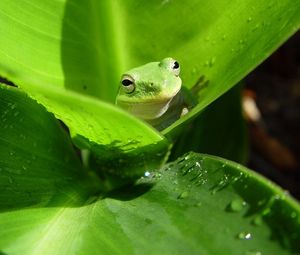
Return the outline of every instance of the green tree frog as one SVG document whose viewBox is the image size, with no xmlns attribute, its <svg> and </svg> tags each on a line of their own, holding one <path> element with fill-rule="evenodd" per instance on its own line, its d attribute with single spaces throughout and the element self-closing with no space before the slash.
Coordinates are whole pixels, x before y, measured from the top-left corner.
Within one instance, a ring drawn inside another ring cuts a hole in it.
<svg viewBox="0 0 300 255">
<path fill-rule="evenodd" d="M 147 122 L 159 130 L 161 130 L 172 124 L 176 120 L 188 112 L 188 108 L 182 88 L 182 81 L 179 76 L 180 70 L 180 66 L 178 62 L 172 58 L 165 58 L 159 62 L 152 62 L 130 70 L 126 72 L 123 75 L 121 79 L 119 91 L 116 100 L 116 104 L 137 117 Z"/>
</svg>

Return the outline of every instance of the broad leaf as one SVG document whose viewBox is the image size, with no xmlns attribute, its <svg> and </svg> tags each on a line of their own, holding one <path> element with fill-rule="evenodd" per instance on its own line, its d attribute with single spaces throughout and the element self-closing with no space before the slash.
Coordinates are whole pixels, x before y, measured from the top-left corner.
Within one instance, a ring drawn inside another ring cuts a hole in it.
<svg viewBox="0 0 300 255">
<path fill-rule="evenodd" d="M 76 156 L 66 134 L 51 115 L 31 100 L 13 89 L 2 89 L 0 109 L 6 119 L 1 128 L 1 140 L 7 139 L 0 148 L 1 158 L 1 167 L 5 166 L 5 173 L 1 175 L 0 250 L 6 254 L 95 254 L 208 254 L 294 254 L 299 252 L 300 230 L 300 209 L 298 204 L 284 192 L 265 179 L 234 163 L 218 158 L 205 155 L 190 154 L 167 166 L 158 172 L 149 172 L 133 186 L 107 193 L 100 192 L 96 179 L 88 177 Z M 16 118 L 23 122 L 23 126 L 16 125 Z M 21 146 L 24 138 L 29 148 Z M 19 159 L 31 159 L 30 164 Z"/>
<path fill-rule="evenodd" d="M 54 1 L 22 0 L 15 2 L 4 0 L 0 4 L 0 20 L 1 34 L 5 35 L 0 42 L 0 75 L 4 75 L 30 92 L 33 84 L 43 87 L 63 87 L 113 102 L 116 95 L 120 74 L 128 68 L 168 56 L 176 57 L 182 65 L 182 75 L 184 83 L 187 87 L 192 87 L 201 74 L 210 82 L 208 86 L 199 93 L 199 103 L 192 112 L 163 132 L 168 135 L 175 126 L 196 114 L 235 84 L 266 57 L 287 38 L 300 27 L 300 3 L 290 0 L 275 0 L 264 2 L 258 0 L 234 1 L 215 0 L 207 2 L 203 0 L 183 1 L 98 1 L 94 0 L 84 1 L 74 0 Z M 62 115 L 59 108 L 51 108 L 57 114 Z"/>
<path fill-rule="evenodd" d="M 1 126 L 1 169 L 4 173 L 1 177 L 0 251 L 10 254 L 64 254 L 154 253 L 173 254 L 177 252 L 191 254 L 239 254 L 243 253 L 282 254 L 299 253 L 299 205 L 285 193 L 262 178 L 245 170 L 240 166 L 221 159 L 192 154 L 155 174 L 149 171 L 162 160 L 167 149 L 167 143 L 159 134 L 146 125 L 113 106 L 79 94 L 92 95 L 110 102 L 114 101 L 120 74 L 128 68 L 168 56 L 176 57 L 182 65 L 182 76 L 186 86 L 191 87 L 202 73 L 210 82 L 199 94 L 199 103 L 190 114 L 163 132 L 167 135 L 172 135 L 173 128 L 194 115 L 231 87 L 298 28 L 300 21 L 299 12 L 300 4 L 291 0 L 274 0 L 267 3 L 256 0 L 236 1 L 148 1 L 87 1 L 71 0 L 55 1 L 21 0 L 17 2 L 2 0 L 0 4 L 0 26 L 3 37 L 0 41 L 0 74 L 15 82 L 67 124 L 77 145 L 103 155 L 104 161 L 100 166 L 117 172 L 119 164 L 129 172 L 136 161 L 149 170 L 136 186 L 110 193 L 103 193 L 100 180 L 87 174 L 76 155 L 66 134 L 54 119 L 37 105 L 14 90 L 1 90 L 1 110 L 6 117 Z M 27 116 L 26 125 L 11 129 L 22 116 Z M 150 147 L 152 153 L 145 163 L 141 162 Z M 23 144 L 20 140 L 22 135 L 28 138 Z M 24 163 L 29 157 L 34 154 L 35 159 Z M 157 163 L 149 166 L 149 162 Z"/>
<path fill-rule="evenodd" d="M 55 204 L 69 199 L 70 205 L 80 198 L 78 191 L 83 190 L 83 180 L 88 178 L 86 171 L 81 167 L 81 163 L 74 149 L 67 132 L 63 130 L 58 121 L 41 106 L 16 89 L 0 85 L 0 92 L 0 188 L 0 211 L 4 211 L 13 209 L 19 209 L 26 206 L 37 205 L 41 206 Z"/>
<path fill-rule="evenodd" d="M 147 172 L 135 185 L 107 193 L 103 192 L 102 182 L 95 176 L 86 172 L 76 154 L 66 133 L 52 115 L 18 90 L 4 87 L 1 91 L 0 109 L 2 121 L 0 125 L 0 167 L 1 171 L 0 180 L 1 193 L 0 200 L 0 250 L 6 254 L 87 254 L 129 254 L 136 253 L 151 254 L 155 253 L 172 254 L 176 253 L 199 254 L 237 254 L 261 252 L 263 254 L 291 254 L 299 252 L 300 229 L 299 212 L 299 205 L 284 192 L 263 178 L 238 165 L 223 159 L 203 155 L 191 154 L 174 162 L 157 172 Z"/>
<path fill-rule="evenodd" d="M 39 93 L 39 89 L 32 89 L 35 94 L 35 98 L 44 103 L 48 108 L 48 110 L 56 109 L 59 113 L 56 117 L 63 120 L 69 128 L 75 144 L 81 149 L 89 149 L 97 160 L 97 165 L 93 167 L 98 169 L 98 171 L 105 175 L 109 174 L 127 179 L 139 177 L 148 169 L 154 169 L 161 165 L 165 160 L 169 145 L 167 141 L 160 136 L 155 130 L 142 122 L 119 109 L 113 107 L 109 104 L 94 99 L 90 97 L 84 97 L 77 93 L 65 93 L 58 89 L 43 89 L 48 91 L 46 95 Z M 137 163 L 136 158 L 140 159 Z M 110 132 L 111 129 L 115 131 Z"/>
</svg>

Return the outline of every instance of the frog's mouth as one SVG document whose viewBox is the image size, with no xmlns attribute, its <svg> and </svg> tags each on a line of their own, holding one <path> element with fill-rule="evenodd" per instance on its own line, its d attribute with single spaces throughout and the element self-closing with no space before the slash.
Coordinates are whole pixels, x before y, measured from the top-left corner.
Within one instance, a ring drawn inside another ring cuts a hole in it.
<svg viewBox="0 0 300 255">
<path fill-rule="evenodd" d="M 119 101 L 118 104 L 120 106 L 127 111 L 139 118 L 146 120 L 152 120 L 160 117 L 169 109 L 170 105 L 173 101 L 177 100 L 177 95 L 179 95 L 180 87 L 179 90 L 175 91 L 175 93 L 167 97 L 165 96 L 157 99 L 157 98 L 142 102 L 129 102 Z"/>
</svg>

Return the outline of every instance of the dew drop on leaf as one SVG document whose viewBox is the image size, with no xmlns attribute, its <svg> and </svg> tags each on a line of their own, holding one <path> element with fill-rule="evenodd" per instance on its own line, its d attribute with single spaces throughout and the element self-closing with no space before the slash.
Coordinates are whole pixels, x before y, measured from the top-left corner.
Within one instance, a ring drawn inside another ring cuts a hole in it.
<svg viewBox="0 0 300 255">
<path fill-rule="evenodd" d="M 246 202 L 240 199 L 235 199 L 230 203 L 229 207 L 232 212 L 239 212 L 246 206 Z"/>
<path fill-rule="evenodd" d="M 8 179 L 9 179 L 9 183 L 12 184 L 13 182 L 13 178 L 9 176 Z"/>
<path fill-rule="evenodd" d="M 208 35 L 205 39 L 205 41 L 208 41 L 206 42 L 210 41 L 210 37 Z"/>
<path fill-rule="evenodd" d="M 183 191 L 178 197 L 178 199 L 184 199 L 188 197 L 189 196 L 189 192 L 187 191 Z"/>
<path fill-rule="evenodd" d="M 256 216 L 252 221 L 252 224 L 256 226 L 261 226 L 263 222 L 263 220 L 261 216 L 260 215 Z"/>
<path fill-rule="evenodd" d="M 148 177 L 152 174 L 148 171 L 146 171 L 144 174 L 145 177 Z"/>
<path fill-rule="evenodd" d="M 291 216 L 291 218 L 295 219 L 297 217 L 297 213 L 295 212 L 296 211 L 292 212 L 290 216 Z"/>
<path fill-rule="evenodd" d="M 257 30 L 258 29 L 260 25 L 258 24 L 256 24 L 253 28 L 252 30 L 253 32 Z"/>
<path fill-rule="evenodd" d="M 217 58 L 213 57 L 209 60 L 208 65 L 210 67 L 212 67 L 215 63 L 216 59 Z"/>
<path fill-rule="evenodd" d="M 197 207 L 201 207 L 202 206 L 202 202 L 199 202 L 194 205 Z"/>
<path fill-rule="evenodd" d="M 262 253 L 258 251 L 255 251 L 252 250 L 248 251 L 244 254 L 247 255 L 262 255 Z"/>
<path fill-rule="evenodd" d="M 268 215 L 271 213 L 271 209 L 269 208 L 267 208 L 263 210 L 262 215 L 265 215 L 263 216 Z"/>
<path fill-rule="evenodd" d="M 238 237 L 238 239 L 244 240 L 248 240 L 252 239 L 252 237 L 251 233 L 243 231 L 244 232 L 240 232 L 237 237 Z"/>
</svg>

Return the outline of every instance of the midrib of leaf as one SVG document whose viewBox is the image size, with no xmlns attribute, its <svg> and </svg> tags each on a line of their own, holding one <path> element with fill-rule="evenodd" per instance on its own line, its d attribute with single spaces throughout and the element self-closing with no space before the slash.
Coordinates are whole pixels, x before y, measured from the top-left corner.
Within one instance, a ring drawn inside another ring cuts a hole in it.
<svg viewBox="0 0 300 255">
<path fill-rule="evenodd" d="M 90 2 L 92 11 L 91 15 L 92 23 L 91 21 L 93 31 L 95 36 L 95 44 L 97 48 L 98 56 L 98 65 L 99 71 L 102 75 L 101 80 L 103 88 L 101 98 L 114 103 L 119 76 L 124 66 L 123 62 L 125 51 L 123 41 L 122 30 L 123 32 L 122 25 L 124 24 L 121 20 L 121 10 L 116 1 L 103 1 L 91 0 Z M 111 88 L 116 88 L 113 94 Z"/>
</svg>

